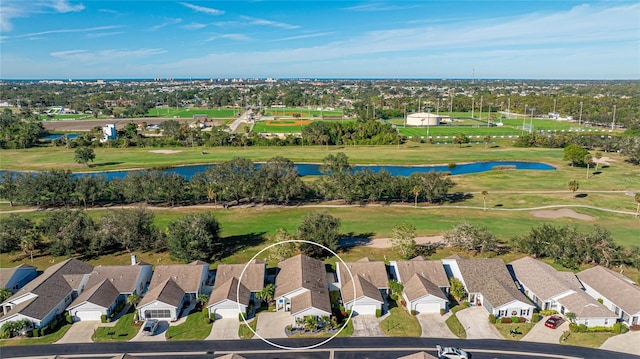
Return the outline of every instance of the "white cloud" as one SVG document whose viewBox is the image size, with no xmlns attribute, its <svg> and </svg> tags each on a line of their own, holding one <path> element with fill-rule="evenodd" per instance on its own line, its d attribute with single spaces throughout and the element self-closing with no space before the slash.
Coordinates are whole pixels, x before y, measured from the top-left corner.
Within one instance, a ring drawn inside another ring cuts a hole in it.
<svg viewBox="0 0 640 359">
<path fill-rule="evenodd" d="M 225 11 L 207 7 L 200 6 L 188 3 L 182 2 L 178 3 L 197 12 L 199 12 L 211 15 L 221 15 L 225 13 Z"/>
<path fill-rule="evenodd" d="M 383 3 L 367 3 L 359 5 L 343 8 L 343 10 L 369 12 L 394 11 L 399 10 L 405 10 L 419 7 L 419 5 L 396 5 L 398 4 L 391 5 Z"/>
<path fill-rule="evenodd" d="M 72 5 L 68 0 L 45 0 L 27 1 L 3 0 L 2 3 L 0 17 L 0 31 L 9 31 L 13 30 L 13 25 L 12 20 L 16 18 L 27 18 L 33 14 L 48 12 L 52 10 L 56 13 L 78 12 L 84 10 L 85 6 L 81 4 Z"/>
<path fill-rule="evenodd" d="M 61 59 L 66 60 L 85 62 L 96 61 L 114 61 L 120 58 L 138 58 L 152 56 L 162 54 L 167 52 L 166 50 L 157 48 L 151 49 L 142 48 L 137 50 L 119 49 L 111 49 L 94 51 L 86 50 L 70 50 L 51 52 L 50 56 Z"/>
<path fill-rule="evenodd" d="M 205 24 L 193 22 L 192 23 L 183 25 L 181 27 L 184 29 L 190 30 L 194 30 L 201 29 L 207 26 L 206 24 Z"/>
<path fill-rule="evenodd" d="M 60 13 L 74 12 L 78 12 L 84 10 L 85 6 L 81 4 L 72 5 L 66 0 L 55 0 L 49 4 L 47 5 L 51 8 Z"/>
<path fill-rule="evenodd" d="M 263 19 L 256 18 L 247 16 L 241 16 L 242 19 L 246 21 L 251 25 L 261 25 L 274 27 L 278 28 L 289 29 L 296 29 L 300 27 L 301 26 L 279 22 Z"/>
<path fill-rule="evenodd" d="M 174 25 L 175 25 L 181 22 L 183 20 L 180 18 L 175 18 L 171 19 L 167 19 L 161 23 L 157 25 L 152 26 L 147 30 L 150 31 L 156 31 L 167 26 Z"/>
<path fill-rule="evenodd" d="M 105 37 L 118 35 L 125 34 L 125 32 L 121 31 L 117 31 L 113 32 L 90 33 L 85 36 L 90 39 L 97 38 Z"/>
<path fill-rule="evenodd" d="M 251 38 L 243 34 L 239 34 L 235 33 L 237 34 L 218 34 L 211 36 L 204 41 L 208 42 L 224 39 L 236 41 L 248 41 L 252 40 Z"/>
<path fill-rule="evenodd" d="M 319 33 L 313 33 L 294 36 L 293 36 L 282 38 L 272 40 L 269 42 L 274 42 L 287 41 L 301 39 L 319 37 L 330 35 L 334 33 L 335 32 L 323 32 Z"/>
<path fill-rule="evenodd" d="M 122 28 L 122 26 L 111 25 L 113 26 L 103 26 L 87 28 L 71 29 L 65 29 L 51 30 L 39 32 L 23 34 L 14 36 L 14 38 L 25 38 L 25 37 L 29 38 L 44 35 L 56 34 L 61 33 L 74 33 L 89 32 L 107 30 Z"/>
</svg>

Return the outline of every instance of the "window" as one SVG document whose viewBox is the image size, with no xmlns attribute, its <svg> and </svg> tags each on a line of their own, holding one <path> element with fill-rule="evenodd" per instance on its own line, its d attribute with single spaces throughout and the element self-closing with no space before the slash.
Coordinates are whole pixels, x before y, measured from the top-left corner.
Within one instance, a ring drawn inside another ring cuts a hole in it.
<svg viewBox="0 0 640 359">
<path fill-rule="evenodd" d="M 507 311 L 506 309 L 504 310 L 499 310 L 498 315 L 498 317 L 503 317 L 507 315 Z"/>
<path fill-rule="evenodd" d="M 521 309 L 520 314 L 520 316 L 527 317 L 529 314 L 529 310 L 528 308 L 526 309 Z"/>
<path fill-rule="evenodd" d="M 608 320 L 606 317 L 604 320 L 604 325 L 607 326 L 608 324 Z"/>
<path fill-rule="evenodd" d="M 145 313 L 145 318 L 148 319 L 162 319 L 171 318 L 171 311 L 169 310 L 146 310 Z"/>
</svg>

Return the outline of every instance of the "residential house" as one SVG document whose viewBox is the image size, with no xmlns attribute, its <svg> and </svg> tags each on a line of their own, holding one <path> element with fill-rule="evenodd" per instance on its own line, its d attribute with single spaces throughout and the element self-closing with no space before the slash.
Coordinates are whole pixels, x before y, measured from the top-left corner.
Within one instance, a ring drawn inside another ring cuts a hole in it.
<svg viewBox="0 0 640 359">
<path fill-rule="evenodd" d="M 76 259 L 68 259 L 45 270 L 43 274 L 34 279 L 1 304 L 4 314 L 0 321 L 0 326 L 9 321 L 30 320 L 36 329 L 46 326 L 58 316 L 63 313 L 65 309 L 82 291 L 88 279 L 88 275 L 93 270 L 93 266 Z"/>
<path fill-rule="evenodd" d="M 148 319 L 168 320 L 175 321 L 180 317 L 182 310 L 187 308 L 190 304 L 195 302 L 199 294 L 202 294 L 202 287 L 205 285 L 208 278 L 208 263 L 197 261 L 189 264 L 179 265 L 168 265 L 156 266 L 147 292 L 138 305 L 139 318 Z"/>
<path fill-rule="evenodd" d="M 300 254 L 280 262 L 278 266 L 279 271 L 276 277 L 275 284 L 276 311 L 290 311 L 294 324 L 298 318 L 303 318 L 306 316 L 327 316 L 331 315 L 331 305 L 327 283 L 325 266 L 323 262 L 305 255 Z"/>
<path fill-rule="evenodd" d="M 250 302 L 255 300 L 255 293 L 260 292 L 264 287 L 265 283 L 266 263 L 255 260 L 248 264 L 222 264 L 218 266 L 214 283 L 214 288 L 207 304 L 210 315 L 213 313 L 216 318 L 223 318 L 228 317 L 237 318 L 240 312 L 245 313 Z"/>
<path fill-rule="evenodd" d="M 120 302 L 124 302 L 129 295 L 136 294 L 141 296 L 147 285 L 149 284 L 152 273 L 152 266 L 149 264 L 136 262 L 135 255 L 132 255 L 132 265 L 128 266 L 96 266 L 90 274 L 84 291 L 74 301 L 67 309 L 71 315 L 74 321 L 89 320 L 100 320 L 102 315 L 110 316 Z"/>
<path fill-rule="evenodd" d="M 590 326 L 612 326 L 616 321 L 616 315 L 585 292 L 574 273 L 557 271 L 548 264 L 529 257 L 524 257 L 510 263 L 510 268 L 525 294 L 542 310 L 555 310 L 562 314 L 569 312 L 575 314 L 575 323 Z"/>
<path fill-rule="evenodd" d="M 13 268 L 0 268 L 0 288 L 5 288 L 9 290 L 14 293 L 25 285 L 37 276 L 37 271 L 36 267 L 25 264 L 22 264 L 18 266 Z"/>
<path fill-rule="evenodd" d="M 442 260 L 447 276 L 457 278 L 462 284 L 467 294 L 466 300 L 473 305 L 483 306 L 489 314 L 493 314 L 497 317 L 519 316 L 530 320 L 532 314 L 535 307 L 530 301 L 518 288 L 503 261 L 498 258 L 465 258 L 458 256 L 452 256 Z"/>
<path fill-rule="evenodd" d="M 630 279 L 623 275 L 601 266 L 597 266 L 578 273 L 577 276 L 584 287 L 586 293 L 596 300 L 601 300 L 604 306 L 614 312 L 618 318 L 628 325 L 640 325 L 640 287 Z"/>
<path fill-rule="evenodd" d="M 376 311 L 382 311 L 388 291 L 388 277 L 386 267 L 383 261 L 373 261 L 368 258 L 364 258 L 354 262 L 338 262 L 336 269 L 338 280 L 338 285 L 340 289 L 345 309 L 354 311 L 355 314 L 376 315 Z"/>
<path fill-rule="evenodd" d="M 418 313 L 438 313 L 441 309 L 448 310 L 448 304 L 449 282 L 442 261 L 438 260 L 427 260 L 420 256 L 407 261 L 391 261 L 390 266 L 392 275 L 396 278 L 397 281 L 403 284 L 403 290 L 402 297 L 407 303 L 406 307 L 408 311 L 414 311 Z"/>
</svg>

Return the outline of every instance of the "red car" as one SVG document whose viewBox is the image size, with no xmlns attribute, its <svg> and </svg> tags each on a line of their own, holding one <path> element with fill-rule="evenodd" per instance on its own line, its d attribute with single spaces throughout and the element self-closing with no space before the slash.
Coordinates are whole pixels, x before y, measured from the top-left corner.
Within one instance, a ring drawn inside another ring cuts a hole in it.
<svg viewBox="0 0 640 359">
<path fill-rule="evenodd" d="M 550 329 L 555 329 L 561 324 L 562 320 L 559 316 L 551 316 L 550 318 L 546 320 L 545 325 L 547 327 L 552 328 Z"/>
</svg>

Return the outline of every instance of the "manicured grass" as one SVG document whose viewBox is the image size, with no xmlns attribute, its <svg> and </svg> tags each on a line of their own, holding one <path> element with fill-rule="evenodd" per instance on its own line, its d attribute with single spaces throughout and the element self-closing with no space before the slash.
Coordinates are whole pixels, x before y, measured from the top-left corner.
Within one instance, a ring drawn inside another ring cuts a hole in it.
<svg viewBox="0 0 640 359">
<path fill-rule="evenodd" d="M 240 339 L 251 339 L 253 338 L 255 334 L 254 335 L 257 325 L 258 317 L 256 317 L 249 321 L 249 325 L 246 324 L 242 322 L 238 330 L 238 335 Z M 248 328 L 251 327 L 252 331 Z"/>
<path fill-rule="evenodd" d="M 272 116 L 276 117 L 281 116 L 283 117 L 292 116 L 295 114 L 300 114 L 304 118 L 313 118 L 317 117 L 320 118 L 323 116 L 342 116 L 343 113 L 341 109 L 335 109 L 331 111 L 317 110 L 318 105 L 311 107 L 298 107 L 276 108 L 269 108 L 265 109 L 265 116 Z"/>
<path fill-rule="evenodd" d="M 224 108 L 216 109 L 194 108 L 188 109 L 180 108 L 177 110 L 174 108 L 159 108 L 157 109 L 153 108 L 148 110 L 146 116 L 151 117 L 167 117 L 171 118 L 175 117 L 184 118 L 193 118 L 194 115 L 206 115 L 210 118 L 227 118 L 236 117 L 244 111 L 240 108 Z"/>
<path fill-rule="evenodd" d="M 495 326 L 498 331 L 505 339 L 510 340 L 517 341 L 523 338 L 533 327 L 536 323 L 516 323 L 510 324 L 496 323 Z M 519 334 L 511 335 L 510 330 L 512 329 L 516 330 Z"/>
<path fill-rule="evenodd" d="M 466 332 L 464 328 L 458 319 L 456 313 L 461 310 L 466 308 L 468 308 L 462 305 L 457 305 L 449 309 L 452 314 L 445 321 L 445 323 L 448 327 L 451 332 L 455 335 L 462 339 L 466 339 Z"/>
<path fill-rule="evenodd" d="M 114 327 L 98 327 L 92 337 L 93 342 L 118 342 L 127 341 L 133 338 L 138 333 L 141 328 L 142 322 L 140 322 L 138 326 L 133 324 L 134 311 L 132 307 L 130 312 L 120 317 Z M 108 335 L 113 331 L 114 335 Z"/>
<path fill-rule="evenodd" d="M 470 126 L 450 126 L 444 125 L 424 127 L 398 127 L 398 132 L 403 135 L 408 136 L 424 136 L 426 139 L 427 133 L 435 142 L 442 141 L 452 141 L 454 136 L 461 133 L 469 136 L 471 142 L 482 142 L 484 136 L 488 135 L 491 136 L 517 136 L 522 134 L 522 131 L 513 128 L 505 127 L 488 127 L 480 124 L 476 127 Z M 449 138 L 444 138 L 444 136 L 448 136 Z M 476 136 L 480 136 L 480 138 L 476 138 Z"/>
<path fill-rule="evenodd" d="M 406 337 L 420 337 L 422 332 L 420 324 L 416 317 L 407 312 L 404 308 L 398 306 L 390 309 L 388 317 L 383 320 L 380 324 L 380 326 L 385 335 L 389 336 Z"/>
<path fill-rule="evenodd" d="M 174 326 L 170 326 L 166 332 L 166 336 L 168 340 L 203 340 L 211 333 L 212 324 L 205 322 L 206 315 L 202 310 L 194 309 L 188 316 L 185 322 L 179 325 Z"/>
<path fill-rule="evenodd" d="M 611 333 L 577 333 L 569 332 L 569 334 L 565 341 L 560 341 L 560 344 L 579 346 L 593 348 L 598 348 L 608 339 L 616 335 L 617 334 Z M 564 336 L 568 335 L 566 331 L 563 335 Z"/>
<path fill-rule="evenodd" d="M 0 342 L 0 347 L 7 346 L 29 345 L 52 344 L 56 342 L 62 338 L 67 332 L 71 328 L 71 324 L 67 324 L 62 326 L 55 332 L 41 337 L 33 338 L 23 338 L 1 339 Z"/>
</svg>

